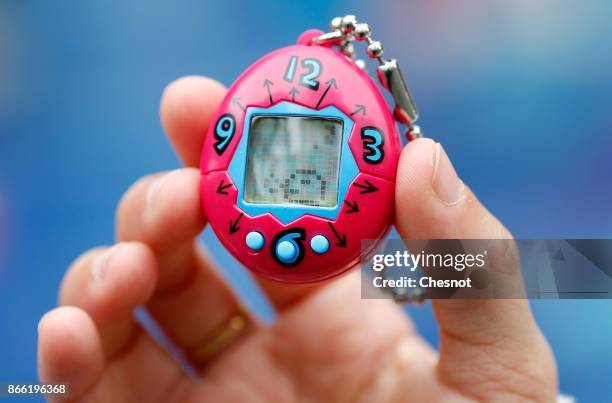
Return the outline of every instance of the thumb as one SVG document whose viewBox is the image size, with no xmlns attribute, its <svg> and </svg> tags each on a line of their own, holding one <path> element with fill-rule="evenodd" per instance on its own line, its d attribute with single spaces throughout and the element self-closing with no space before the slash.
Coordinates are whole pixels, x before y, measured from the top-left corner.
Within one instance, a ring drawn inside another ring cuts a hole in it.
<svg viewBox="0 0 612 403">
<path fill-rule="evenodd" d="M 409 143 L 403 151 L 400 159 L 396 181 L 396 226 L 402 236 L 411 239 L 479 238 L 488 239 L 506 239 L 512 237 L 502 224 L 481 204 L 458 176 L 452 164 L 442 146 L 430 139 L 419 139 Z"/>
<path fill-rule="evenodd" d="M 440 328 L 440 358 L 437 371 L 443 381 L 478 399 L 498 398 L 504 394 L 552 401 L 556 396 L 556 372 L 553 358 L 547 343 L 533 320 L 527 300 L 433 300 L 432 304 Z M 418 139 L 410 143 L 403 151 L 399 163 L 396 184 L 396 226 L 403 240 L 436 239 L 511 239 L 511 234 L 477 199 L 467 186 L 462 182 L 441 145 L 429 139 Z M 506 260 L 491 263 L 501 265 L 508 265 Z M 488 256 L 495 259 L 495 255 Z"/>
</svg>

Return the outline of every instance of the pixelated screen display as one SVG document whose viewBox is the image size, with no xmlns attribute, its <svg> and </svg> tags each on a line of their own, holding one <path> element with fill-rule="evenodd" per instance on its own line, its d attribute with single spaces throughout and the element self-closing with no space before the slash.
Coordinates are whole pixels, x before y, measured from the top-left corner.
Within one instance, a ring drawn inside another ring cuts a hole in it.
<svg viewBox="0 0 612 403">
<path fill-rule="evenodd" d="M 248 146 L 244 198 L 246 202 L 260 204 L 294 204 L 315 207 L 335 207 L 337 203 L 339 162 L 341 149 L 343 125 L 341 120 L 326 118 L 266 116 L 252 118 Z"/>
</svg>

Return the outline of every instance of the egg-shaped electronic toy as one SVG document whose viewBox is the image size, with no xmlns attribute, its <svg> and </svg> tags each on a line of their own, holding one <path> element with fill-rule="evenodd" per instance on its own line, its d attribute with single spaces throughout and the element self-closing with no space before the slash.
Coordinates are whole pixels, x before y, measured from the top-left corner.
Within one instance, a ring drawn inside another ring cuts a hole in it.
<svg viewBox="0 0 612 403">
<path fill-rule="evenodd" d="M 244 72 L 231 87 L 216 113 L 204 141 L 201 162 L 201 196 L 207 219 L 223 245 L 246 267 L 264 277 L 286 283 L 309 283 L 322 281 L 341 274 L 357 264 L 362 253 L 362 240 L 383 239 L 393 222 L 395 178 L 401 143 L 395 119 L 409 126 L 412 136 L 416 132 L 411 124 L 416 117 L 412 102 L 395 61 L 382 59 L 382 46 L 371 40 L 367 24 L 357 24 L 350 17 L 334 21 L 332 33 L 309 30 L 301 36 L 297 44 L 274 51 L 260 59 Z M 351 57 L 350 39 L 368 41 L 368 56 L 379 60 L 378 74 L 384 86 L 390 90 L 396 102 L 395 111 L 390 109 L 377 85 L 364 70 L 362 62 L 355 62 Z"/>
</svg>

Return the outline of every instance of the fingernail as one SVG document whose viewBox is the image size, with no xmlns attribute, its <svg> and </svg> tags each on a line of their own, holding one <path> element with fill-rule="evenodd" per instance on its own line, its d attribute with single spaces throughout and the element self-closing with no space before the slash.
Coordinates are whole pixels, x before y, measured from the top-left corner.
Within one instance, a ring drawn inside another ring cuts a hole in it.
<svg viewBox="0 0 612 403">
<path fill-rule="evenodd" d="M 95 260 L 92 267 L 92 276 L 95 282 L 99 282 L 103 280 L 105 276 L 107 269 L 108 261 L 111 256 L 118 247 L 119 243 L 103 253 L 99 256 Z"/>
<path fill-rule="evenodd" d="M 465 197 L 465 186 L 458 176 L 451 162 L 440 143 L 437 143 L 432 157 L 432 161 L 434 168 L 433 180 L 432 181 L 434 191 L 439 199 L 444 203 L 448 205 L 454 205 L 460 203 Z"/>
</svg>

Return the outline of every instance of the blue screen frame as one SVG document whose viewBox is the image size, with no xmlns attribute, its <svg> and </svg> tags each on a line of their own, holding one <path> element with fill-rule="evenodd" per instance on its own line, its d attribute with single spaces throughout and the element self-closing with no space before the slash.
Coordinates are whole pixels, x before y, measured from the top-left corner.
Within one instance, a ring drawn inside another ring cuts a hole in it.
<svg viewBox="0 0 612 403">
<path fill-rule="evenodd" d="M 242 136 L 228 168 L 228 172 L 238 190 L 237 205 L 247 214 L 252 217 L 270 213 L 285 225 L 306 214 L 309 214 L 332 220 L 336 219 L 341 209 L 349 187 L 359 172 L 358 166 L 350 149 L 348 141 L 354 125 L 353 121 L 345 114 L 334 106 L 329 106 L 320 110 L 316 110 L 287 101 L 283 101 L 268 108 L 252 107 L 247 107 L 244 123 L 244 127 Z M 320 207 L 291 204 L 257 204 L 244 201 L 244 185 L 246 169 L 249 134 L 252 118 L 258 116 L 284 116 L 334 118 L 343 121 L 342 140 L 340 153 L 339 170 L 338 197 L 336 207 Z"/>
</svg>

